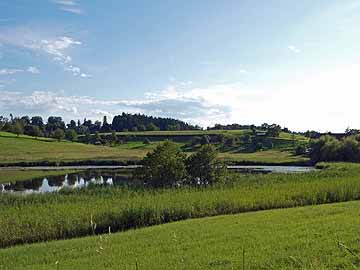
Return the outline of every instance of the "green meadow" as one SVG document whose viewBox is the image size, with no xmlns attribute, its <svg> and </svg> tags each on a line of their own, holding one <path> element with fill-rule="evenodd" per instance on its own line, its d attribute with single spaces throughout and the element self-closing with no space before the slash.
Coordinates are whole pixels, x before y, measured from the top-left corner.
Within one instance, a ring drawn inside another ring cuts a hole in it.
<svg viewBox="0 0 360 270">
<path fill-rule="evenodd" d="M 13 245 L 90 235 L 94 233 L 106 233 L 110 228 L 113 232 L 171 222 L 186 219 L 227 214 L 232 214 L 269 209 L 293 207 L 356 200 L 360 198 L 360 165 L 341 163 L 339 164 L 324 165 L 325 169 L 310 173 L 298 174 L 269 174 L 265 175 L 253 174 L 230 175 L 230 182 L 225 185 L 202 188 L 191 187 L 160 189 L 124 187 L 91 187 L 79 190 L 67 190 L 54 194 L 36 194 L 25 196 L 15 196 L 4 194 L 0 197 L 0 242 L 2 247 L 7 247 Z M 95 229 L 91 224 L 96 225 Z"/>
<path fill-rule="evenodd" d="M 263 211 L 234 215 L 222 216 L 190 220 L 120 233 L 69 240 L 27 245 L 0 250 L 0 269 L 5 270 L 32 270 L 59 269 L 64 270 L 101 269 L 245 269 L 358 269 L 359 265 L 360 202 L 347 202 L 326 205 Z"/>
<path fill-rule="evenodd" d="M 47 163 L 90 162 L 99 163 L 103 161 L 108 162 L 138 162 L 150 151 L 154 149 L 156 145 L 167 139 L 176 141 L 180 136 L 197 136 L 207 134 L 225 134 L 240 135 L 246 132 L 241 130 L 237 131 L 164 131 L 119 133 L 123 136 L 127 136 L 131 134 L 132 140 L 126 142 L 115 146 L 98 146 L 74 142 L 64 141 L 58 142 L 57 140 L 46 138 L 36 138 L 22 135 L 18 136 L 11 133 L 4 132 L 0 132 L 0 164 L 14 165 L 19 164 L 25 164 L 42 165 Z M 227 149 L 219 149 L 220 152 L 219 157 L 228 162 L 271 163 L 279 164 L 286 163 L 303 163 L 308 161 L 308 157 L 298 156 L 294 155 L 291 146 L 293 142 L 291 137 L 286 133 L 281 133 L 279 138 L 273 139 L 274 143 L 274 149 L 253 152 L 249 153 L 241 151 L 238 146 Z M 195 149 L 188 149 L 185 142 L 176 142 L 186 153 L 190 154 Z M 296 143 L 306 143 L 307 139 L 302 136 L 296 135 Z M 154 140 L 149 144 L 143 143 L 144 138 L 150 138 Z"/>
</svg>

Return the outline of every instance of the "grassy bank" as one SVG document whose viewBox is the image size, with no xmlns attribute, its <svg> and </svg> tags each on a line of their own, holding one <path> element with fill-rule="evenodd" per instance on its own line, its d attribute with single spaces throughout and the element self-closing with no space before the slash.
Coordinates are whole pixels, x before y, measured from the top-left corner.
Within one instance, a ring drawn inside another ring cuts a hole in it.
<svg viewBox="0 0 360 270">
<path fill-rule="evenodd" d="M 78 239 L 30 245 L 0 250 L 0 269 L 37 269 L 59 269 L 64 270 L 69 269 L 179 269 L 290 269 L 357 269 L 359 262 L 358 258 L 360 246 L 359 236 L 360 230 L 360 201 L 290 209 L 274 210 L 185 221 L 122 233 Z"/>
<path fill-rule="evenodd" d="M 232 163 L 245 164 L 301 164 L 305 164 L 309 162 L 307 157 L 293 155 L 290 151 L 270 150 L 266 151 L 260 151 L 252 153 L 227 152 L 223 153 L 219 153 L 219 157 L 226 162 Z"/>
<path fill-rule="evenodd" d="M 116 160 L 120 161 L 133 160 L 140 160 L 146 153 L 146 151 L 133 149 L 129 150 L 121 148 L 117 148 L 102 146 L 89 145 L 64 141 L 60 142 L 48 139 L 38 138 L 34 138 L 27 136 L 18 136 L 2 132 L 0 135 L 0 147 L 1 151 L 0 156 L 0 163 L 7 163 L 34 162 L 59 162 L 89 160 Z"/>
<path fill-rule="evenodd" d="M 167 189 L 161 190 L 135 190 L 123 188 L 92 188 L 76 191 L 71 191 L 50 195 L 34 195 L 22 197 L 16 197 L 8 195 L 0 196 L 0 243 L 2 247 L 18 244 L 57 239 L 70 238 L 92 234 L 91 220 L 97 224 L 96 229 L 97 233 L 107 232 L 109 227 L 114 231 L 147 226 L 190 218 L 239 213 L 243 212 L 345 201 L 360 199 L 360 164 L 333 164 L 324 170 L 306 174 L 280 175 L 275 174 L 263 175 L 242 175 L 231 185 L 204 189 L 190 188 Z"/>
<path fill-rule="evenodd" d="M 154 149 L 159 142 L 153 142 L 145 146 L 142 141 L 130 141 L 115 147 L 90 145 L 63 141 L 59 142 L 53 139 L 41 138 L 35 138 L 28 136 L 17 136 L 10 133 L 0 132 L 0 166 L 10 165 L 33 166 L 62 165 L 97 165 L 124 164 L 138 162 L 150 151 Z M 301 164 L 309 160 L 301 156 L 294 156 L 290 149 L 280 149 L 261 151 L 250 153 L 241 153 L 235 148 L 220 153 L 220 157 L 227 162 L 266 164 L 285 164 L 283 163 Z M 162 133 L 168 134 L 165 136 L 179 136 L 184 133 L 179 131 L 178 135 L 174 132 L 168 132 L 154 133 L 163 136 Z M 290 140 L 285 133 L 280 136 L 280 140 Z M 228 131 L 228 133 L 237 134 L 236 131 Z M 210 133 L 206 131 L 196 131 L 195 135 L 199 132 Z M 184 146 L 184 143 L 178 143 L 179 147 Z M 296 140 L 304 140 L 304 138 L 300 137 Z M 144 132 L 147 134 L 152 134 L 152 132 Z M 216 130 L 211 133 L 216 134 Z M 226 131 L 217 131 L 225 133 Z"/>
</svg>

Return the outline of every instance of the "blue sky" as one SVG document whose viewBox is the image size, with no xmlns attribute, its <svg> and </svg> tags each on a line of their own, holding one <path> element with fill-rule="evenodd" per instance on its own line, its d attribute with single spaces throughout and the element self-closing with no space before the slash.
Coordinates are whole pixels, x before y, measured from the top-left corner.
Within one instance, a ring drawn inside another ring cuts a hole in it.
<svg viewBox="0 0 360 270">
<path fill-rule="evenodd" d="M 67 119 L 101 119 L 103 115 L 111 117 L 123 111 L 173 117 L 205 126 L 217 123 L 252 123 L 275 122 L 295 130 L 315 129 L 325 131 L 342 131 L 348 126 L 360 128 L 357 115 L 358 99 L 360 44 L 360 1 L 350 0 L 317 0 L 287 1 L 279 0 L 257 1 L 227 0 L 223 1 L 209 0 L 154 1 L 82 0 L 1 0 L 0 5 L 0 114 L 60 115 Z"/>
</svg>

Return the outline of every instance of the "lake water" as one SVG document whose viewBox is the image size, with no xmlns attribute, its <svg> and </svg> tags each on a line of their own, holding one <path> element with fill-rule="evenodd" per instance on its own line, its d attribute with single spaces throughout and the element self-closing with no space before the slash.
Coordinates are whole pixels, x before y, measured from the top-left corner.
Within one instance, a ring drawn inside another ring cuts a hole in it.
<svg viewBox="0 0 360 270">
<path fill-rule="evenodd" d="M 131 167 L 123 167 L 119 168 L 115 166 L 110 168 L 108 167 L 100 167 L 91 166 L 91 168 L 87 167 L 85 171 L 77 173 L 57 176 L 51 176 L 14 182 L 10 183 L 11 179 L 9 179 L 9 183 L 0 184 L 0 193 L 24 194 L 41 193 L 47 193 L 56 192 L 62 189 L 68 188 L 71 189 L 75 189 L 87 187 L 90 185 L 105 185 L 109 186 L 120 185 L 128 185 L 141 184 L 140 182 L 133 179 L 131 175 Z M 315 170 L 314 167 L 282 166 L 228 166 L 229 170 L 234 170 L 240 173 L 307 173 Z M 83 168 L 77 167 L 77 169 L 85 169 Z"/>
</svg>

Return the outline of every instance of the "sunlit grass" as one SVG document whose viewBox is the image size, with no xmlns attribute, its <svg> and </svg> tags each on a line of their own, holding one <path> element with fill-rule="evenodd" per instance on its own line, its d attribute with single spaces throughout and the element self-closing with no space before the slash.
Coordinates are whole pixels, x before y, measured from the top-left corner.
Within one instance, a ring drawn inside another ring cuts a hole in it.
<svg viewBox="0 0 360 270">
<path fill-rule="evenodd" d="M 91 234 L 90 217 L 97 223 L 97 233 L 108 232 L 109 225 L 115 231 L 147 226 L 179 220 L 192 218 L 245 212 L 277 208 L 283 208 L 355 200 L 360 199 L 360 164 L 335 164 L 324 170 L 305 174 L 282 175 L 278 174 L 260 175 L 242 175 L 231 184 L 200 189 L 198 188 L 156 189 L 133 190 L 132 188 L 92 188 L 55 194 L 39 195 L 16 197 L 9 195 L 0 196 L 0 244 L 4 246 L 39 241 L 77 237 Z"/>
<path fill-rule="evenodd" d="M 360 202 L 349 202 L 328 205 L 314 206 L 299 208 L 263 211 L 259 212 L 191 220 L 120 233 L 71 240 L 29 245 L 0 250 L 0 269 L 87 269 L 198 269 L 280 269 L 287 270 L 300 269 L 304 270 L 327 269 L 355 269 L 359 266 Z"/>
<path fill-rule="evenodd" d="M 63 141 L 59 142 L 53 139 L 41 138 L 36 138 L 22 135 L 18 137 L 14 134 L 4 132 L 0 132 L 0 163 L 13 164 L 23 162 L 27 163 L 56 162 L 92 161 L 96 162 L 105 160 L 110 161 L 114 160 L 123 162 L 130 161 L 139 161 L 150 151 L 154 149 L 160 142 L 152 142 L 149 144 L 145 144 L 141 141 L 130 141 L 115 147 L 90 145 L 73 142 Z M 295 156 L 289 151 L 270 150 L 251 153 L 240 153 L 234 149 L 234 151 L 230 151 L 219 154 L 226 161 L 245 161 L 261 163 L 279 163 L 302 162 L 308 159 L 300 156 Z M 203 133 L 213 132 L 235 134 L 241 131 L 194 131 Z M 170 132 L 153 132 L 156 134 L 176 134 L 176 132 L 180 134 L 186 133 L 191 131 L 182 131 Z M 177 143 L 181 148 L 186 143 Z M 291 143 L 285 140 L 285 145 Z M 149 134 L 152 132 L 145 132 L 144 134 Z"/>
</svg>

